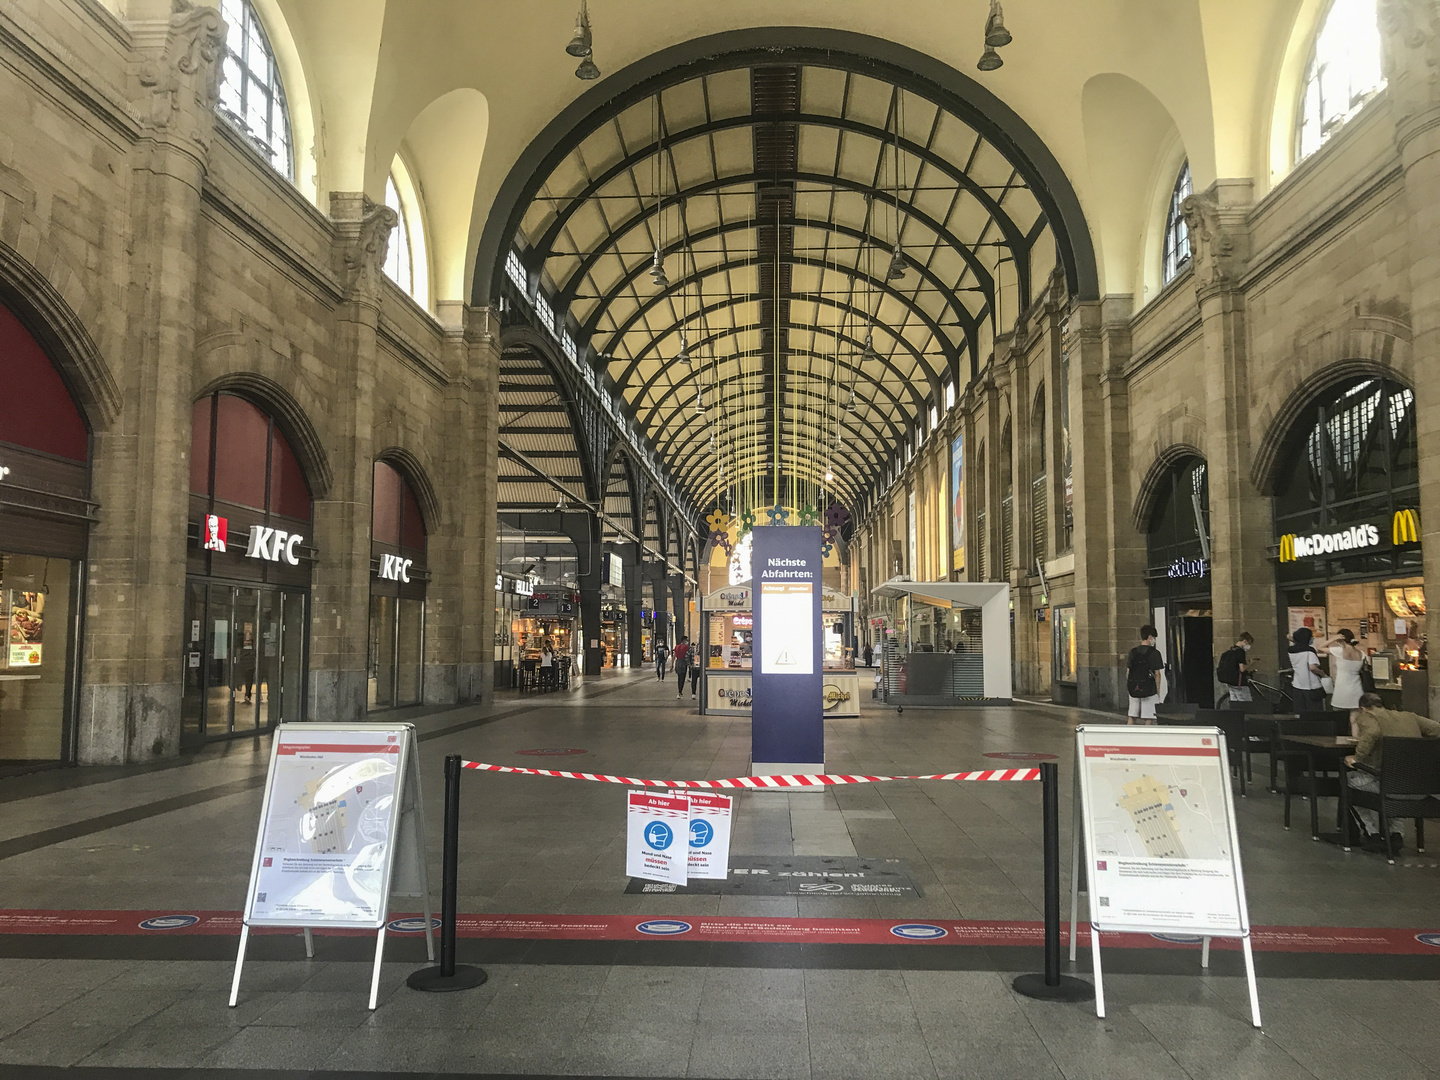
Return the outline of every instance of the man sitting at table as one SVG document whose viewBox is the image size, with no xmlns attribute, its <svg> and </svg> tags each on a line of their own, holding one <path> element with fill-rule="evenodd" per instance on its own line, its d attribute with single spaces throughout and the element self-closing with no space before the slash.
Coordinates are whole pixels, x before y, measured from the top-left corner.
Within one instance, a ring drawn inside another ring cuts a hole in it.
<svg viewBox="0 0 1440 1080">
<path fill-rule="evenodd" d="M 1440 723 L 1415 713 L 1386 709 L 1379 695 L 1367 692 L 1359 698 L 1359 707 L 1351 712 L 1351 731 L 1357 742 L 1354 754 L 1346 757 L 1344 762 L 1353 769 L 1347 775 L 1347 782 L 1352 789 L 1379 793 L 1379 772 L 1382 761 L 1383 740 L 1384 736 L 1440 738 Z M 1377 813 L 1369 809 L 1356 808 L 1367 829 L 1378 836 L 1380 826 Z M 1403 845 L 1402 823 L 1394 822 L 1395 830 L 1390 837 L 1390 854 L 1396 854 Z M 1357 763 L 1371 769 L 1373 773 L 1354 768 Z M 1420 799 L 1424 796 L 1396 796 L 1396 798 Z M 1378 840 L 1376 849 L 1384 849 L 1384 840 Z"/>
</svg>

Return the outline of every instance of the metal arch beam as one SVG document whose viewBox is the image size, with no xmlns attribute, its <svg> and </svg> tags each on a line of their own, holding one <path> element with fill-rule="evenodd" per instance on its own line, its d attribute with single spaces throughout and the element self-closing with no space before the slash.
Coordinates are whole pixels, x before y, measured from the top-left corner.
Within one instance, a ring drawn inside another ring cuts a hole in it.
<svg viewBox="0 0 1440 1080">
<path fill-rule="evenodd" d="M 863 482 L 869 479 L 868 475 L 858 469 L 855 473 L 857 481 L 839 480 L 827 484 L 823 478 L 827 464 L 833 464 L 811 450 L 803 448 L 797 456 L 797 462 L 801 466 L 803 478 L 810 480 L 836 494 L 842 494 L 851 499 L 857 499 Z M 741 466 L 734 479 L 742 479 L 752 476 L 764 478 L 769 474 L 763 458 L 764 442 L 764 433 L 756 433 L 754 445 L 745 448 L 751 452 Z M 719 490 L 729 485 L 719 483 L 718 476 L 708 482 L 710 490 Z M 699 490 L 706 489 L 703 484 Z"/>
<path fill-rule="evenodd" d="M 637 489 L 635 469 L 623 441 L 616 437 L 605 455 L 604 485 L 600 501 L 601 508 L 608 513 L 607 502 L 613 496 L 623 498 L 627 503 L 626 513 L 631 530 L 635 535 L 643 538 L 643 524 L 640 520 L 640 508 L 639 503 L 642 493 Z M 618 479 L 621 483 L 624 491 L 612 492 L 612 486 Z M 618 465 L 620 475 L 615 474 Z"/>
<path fill-rule="evenodd" d="M 946 337 L 938 323 L 917 307 L 912 307 L 900 298 L 939 343 L 946 361 L 945 373 L 952 371 L 958 363 L 958 350 Z M 886 330 L 893 341 L 912 356 L 933 384 L 939 385 L 941 377 L 924 359 L 925 354 L 905 337 L 882 323 L 874 323 L 877 327 Z M 794 293 L 788 298 L 861 315 L 868 324 L 869 316 L 863 310 L 831 298 L 812 293 Z M 610 341 L 618 340 L 631 331 L 638 320 L 669 294 L 662 293 L 638 307 L 625 322 L 612 333 Z M 632 360 L 616 383 L 617 389 L 623 393 L 639 362 Z M 794 257 L 788 260 L 791 265 L 826 266 L 823 260 Z M 879 289 L 896 296 L 898 292 L 886 282 L 870 278 L 863 278 L 875 283 Z M 748 260 L 732 260 L 717 267 L 717 272 L 748 264 Z M 748 298 L 728 298 L 721 306 L 732 306 L 753 301 Z M 917 406 L 924 404 L 923 396 L 914 394 Z"/>
<path fill-rule="evenodd" d="M 602 487 L 602 478 L 593 476 L 593 462 L 599 458 L 598 448 L 584 446 L 586 427 L 578 411 L 574 387 L 561 373 L 558 358 L 542 335 L 529 326 L 512 326 L 501 329 L 502 356 L 505 348 L 525 347 L 528 355 L 538 361 L 545 375 L 551 379 L 555 389 L 563 395 L 562 402 L 573 430 L 572 436 L 588 495 L 592 495 Z"/>
<path fill-rule="evenodd" d="M 652 203 L 610 231 L 605 238 L 605 243 L 586 254 L 557 294 L 556 306 L 567 307 L 579 284 L 599 260 L 632 231 L 648 221 L 653 216 L 696 196 L 734 186 L 783 180 L 854 192 L 890 204 L 931 231 L 940 240 L 961 254 L 982 287 L 989 303 L 993 304 L 994 278 L 970 248 L 941 223 L 915 205 L 891 193 L 845 177 L 795 170 L 779 174 L 757 171 L 706 180 L 661 198 L 658 209 Z M 581 328 L 581 337 L 588 341 L 595 331 L 597 317 L 638 274 L 631 270 L 619 284 L 602 298 Z M 673 282 L 671 288 L 658 295 L 665 296 L 675 288 Z M 638 270 L 644 272 L 643 264 Z"/>
<path fill-rule="evenodd" d="M 965 332 L 968 340 L 991 309 L 993 302 L 993 292 L 988 292 L 978 314 L 972 314 L 958 299 L 954 288 L 926 267 L 913 260 L 909 264 L 939 293 L 946 308 L 954 312 L 957 322 Z M 832 232 L 862 241 L 873 238 L 861 230 L 824 219 L 794 217 L 779 220 L 780 227 L 810 228 Z M 690 244 L 754 228 L 754 221 L 727 222 L 688 236 Z M 660 296 L 668 296 L 677 291 L 674 286 L 704 279 L 739 267 L 729 264 L 697 269 L 695 274 L 683 273 Z M 625 289 L 650 269 L 646 264 L 626 273 L 624 278 L 601 299 L 598 310 L 608 306 Z M 822 262 L 825 267 L 854 280 L 879 281 L 871 276 L 859 273 L 857 267 Z M 679 241 L 663 250 L 665 257 L 685 250 L 686 241 Z M 655 346 L 655 339 L 633 359 L 637 362 Z M 902 301 L 907 308 L 920 310 L 914 301 Z M 790 259 L 791 265 L 817 265 Z M 806 293 L 793 293 L 787 298 L 806 297 Z M 746 259 L 738 265 L 749 265 L 752 260 Z"/>
<path fill-rule="evenodd" d="M 868 400 L 866 414 L 841 409 L 842 413 L 856 419 L 854 423 L 842 424 L 848 431 L 863 435 L 859 429 L 863 426 L 879 445 L 886 441 L 881 429 L 882 424 L 889 427 L 893 435 L 899 432 L 899 428 L 892 419 L 883 415 Z M 672 411 L 662 428 L 669 433 L 665 445 L 666 453 L 691 431 L 694 423 L 693 419 L 687 419 L 682 423 L 676 424 L 676 416 L 686 408 L 681 404 Z M 746 397 L 749 392 L 742 388 L 720 397 L 713 402 L 711 407 L 722 408 Z M 828 401 L 828 397 L 810 388 L 796 386 L 787 391 L 813 400 Z"/>
<path fill-rule="evenodd" d="M 843 484 L 839 481 L 831 486 L 844 485 L 852 496 L 857 496 L 865 483 L 873 482 L 877 474 L 874 465 L 848 452 L 841 458 L 823 456 L 811 447 L 801 453 L 807 466 L 816 466 L 816 479 L 825 472 L 820 463 L 845 477 Z M 733 474 L 736 479 L 743 479 L 742 474 L 747 467 L 754 465 L 753 475 L 764 476 L 768 474 L 764 457 L 766 432 L 755 432 L 746 436 L 736 451 L 739 461 Z M 700 458 L 709 448 L 705 446 L 694 448 L 677 464 L 677 468 L 689 470 L 700 465 Z"/>
<path fill-rule="evenodd" d="M 734 128 L 781 124 L 835 129 L 868 137 L 887 146 L 896 144 L 895 134 L 851 118 L 812 113 L 749 113 L 716 119 L 670 134 L 663 147 L 657 142 L 650 143 L 627 155 L 601 172 L 557 211 L 554 219 L 526 257 L 527 269 L 539 269 L 554 252 L 554 246 L 569 219 L 608 183 L 666 148 L 672 152 L 676 146 L 713 133 Z M 988 191 L 965 172 L 934 151 L 901 135 L 897 141 L 904 151 L 939 171 L 979 201 L 1000 228 L 1008 246 L 1017 251 L 1027 251 L 1030 245 L 1026 236 Z"/>
<path fill-rule="evenodd" d="M 491 301 L 509 247 L 542 184 L 553 174 L 573 148 L 610 119 L 668 87 L 720 71 L 739 70 L 757 64 L 792 63 L 860 74 L 909 91 L 958 118 L 988 140 L 1020 173 L 1055 233 L 1070 296 L 1083 301 L 1099 296 L 1099 276 L 1093 241 L 1075 189 L 1047 145 L 1027 123 L 986 86 L 933 56 L 885 39 L 846 30 L 795 26 L 770 26 L 730 30 L 682 42 L 646 56 L 582 93 L 552 119 L 519 155 L 498 190 L 476 252 L 471 302 L 483 306 Z"/>
<path fill-rule="evenodd" d="M 786 323 L 786 329 L 802 329 L 832 337 L 853 347 L 857 354 L 863 349 L 863 342 L 829 327 L 807 327 L 793 322 Z M 880 363 L 910 391 L 910 399 L 918 411 L 926 405 L 924 399 L 916 392 L 910 379 L 899 371 L 887 357 L 881 355 Z M 698 342 L 697 346 L 710 345 L 725 338 L 763 328 L 762 324 L 745 324 L 724 329 Z M 666 396 L 650 405 L 650 416 L 673 392 L 688 384 L 680 383 L 668 389 Z M 748 350 L 723 359 L 742 358 L 763 355 L 758 350 Z M 893 394 L 885 390 L 885 396 L 898 408 L 904 411 L 904 404 Z M 851 365 L 844 365 L 847 370 L 863 376 L 863 370 Z M 883 390 L 883 384 L 867 376 L 866 382 Z M 795 350 L 796 355 L 816 355 L 807 350 Z M 820 353 L 821 358 L 838 360 L 838 357 L 825 357 Z"/>
</svg>

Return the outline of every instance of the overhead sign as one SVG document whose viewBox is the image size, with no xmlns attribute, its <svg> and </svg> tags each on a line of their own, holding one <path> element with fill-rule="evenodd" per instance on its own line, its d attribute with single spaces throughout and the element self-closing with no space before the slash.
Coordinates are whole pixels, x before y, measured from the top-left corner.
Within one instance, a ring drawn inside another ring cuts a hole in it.
<svg viewBox="0 0 1440 1080">
<path fill-rule="evenodd" d="M 629 791 L 628 795 L 626 872 L 629 877 L 684 885 L 688 879 L 688 859 L 689 799 L 685 794 L 673 795 L 650 791 Z"/>
<path fill-rule="evenodd" d="M 202 543 L 202 549 L 222 553 L 227 550 L 228 527 L 228 519 L 218 515 L 210 514 L 205 516 Z"/>
<path fill-rule="evenodd" d="M 821 654 L 822 529 L 814 526 L 760 526 L 750 531 L 755 540 L 752 558 L 756 618 L 752 633 L 753 682 L 751 770 L 756 775 L 772 772 L 822 772 L 824 759 Z"/>
<path fill-rule="evenodd" d="M 414 560 L 394 555 L 382 554 L 379 560 L 377 575 L 380 579 L 409 583 L 411 579 L 409 575 Z"/>
<path fill-rule="evenodd" d="M 512 579 L 512 589 L 515 595 L 524 596 L 533 596 L 534 592 L 534 586 L 532 581 L 528 578 Z"/>
<path fill-rule="evenodd" d="M 688 878 L 723 880 L 727 878 L 733 801 L 731 796 L 690 791 L 688 795 L 689 810 L 688 855 Z"/>
<path fill-rule="evenodd" d="M 704 610 L 709 611 L 750 611 L 752 607 L 752 596 L 750 588 L 736 585 L 723 588 L 709 594 L 704 599 Z"/>
<path fill-rule="evenodd" d="M 1308 535 L 1286 534 L 1279 539 L 1279 562 L 1290 562 L 1302 558 L 1334 554 L 1377 547 L 1382 543 L 1379 528 L 1371 524 L 1361 524 L 1337 532 L 1323 533 L 1318 532 Z"/>
<path fill-rule="evenodd" d="M 295 550 L 304 538 L 300 535 L 265 526 L 255 525 L 250 527 L 246 556 L 272 562 L 284 562 L 297 567 L 300 562 Z"/>
<path fill-rule="evenodd" d="M 1085 725 L 1076 729 L 1076 753 L 1096 977 L 1097 1015 L 1104 1015 L 1099 950 L 1100 933 L 1167 933 L 1240 938 L 1245 953 L 1255 1025 L 1259 1024 L 1247 912 L 1224 734 L 1218 728 L 1102 726 Z M 1072 891 L 1072 914 L 1077 901 Z"/>
<path fill-rule="evenodd" d="M 1167 576 L 1172 579 L 1178 579 L 1203 578 L 1209 574 L 1209 568 L 1208 561 L 1204 559 L 1177 559 L 1169 565 Z"/>
<path fill-rule="evenodd" d="M 276 727 L 244 909 L 242 933 L 230 1004 L 236 1003 L 249 928 L 256 926 L 377 930 L 377 956 L 370 1006 L 375 1006 L 389 895 L 427 895 L 423 818 L 413 725 L 405 724 L 345 724 L 289 723 Z"/>
</svg>

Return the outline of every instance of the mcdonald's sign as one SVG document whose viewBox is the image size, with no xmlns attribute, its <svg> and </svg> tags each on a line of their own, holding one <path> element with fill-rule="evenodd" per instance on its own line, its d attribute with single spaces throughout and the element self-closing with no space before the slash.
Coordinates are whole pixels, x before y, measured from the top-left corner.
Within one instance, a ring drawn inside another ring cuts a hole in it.
<svg viewBox="0 0 1440 1080">
<path fill-rule="evenodd" d="M 1392 524 L 1392 535 L 1393 543 L 1397 546 L 1418 543 L 1420 539 L 1419 532 L 1418 512 L 1413 509 L 1403 509 L 1395 512 Z"/>
<path fill-rule="evenodd" d="M 1280 538 L 1279 545 L 1278 560 L 1283 563 L 1295 561 L 1295 534 L 1285 534 Z"/>
<path fill-rule="evenodd" d="M 1375 525 L 1363 524 L 1332 533 L 1316 533 L 1307 535 L 1285 534 L 1280 538 L 1278 556 L 1279 562 L 1292 562 L 1299 558 L 1327 555 L 1376 547 L 1381 544 L 1381 533 Z"/>
</svg>

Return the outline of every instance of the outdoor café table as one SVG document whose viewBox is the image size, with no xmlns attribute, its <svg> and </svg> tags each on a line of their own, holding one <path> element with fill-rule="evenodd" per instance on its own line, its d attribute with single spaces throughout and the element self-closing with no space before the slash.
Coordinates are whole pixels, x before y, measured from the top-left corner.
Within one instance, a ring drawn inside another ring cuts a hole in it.
<svg viewBox="0 0 1440 1080">
<path fill-rule="evenodd" d="M 1339 776 L 1338 783 L 1344 783 L 1344 758 L 1355 750 L 1356 740 L 1349 736 L 1282 735 L 1282 746 L 1304 754 L 1306 758 L 1306 770 L 1310 784 L 1312 839 L 1320 839 L 1343 846 L 1343 833 L 1347 824 L 1339 819 L 1343 803 L 1337 806 L 1337 832 L 1332 834 L 1319 834 L 1317 801 L 1318 797 L 1317 772 L 1334 772 Z"/>
</svg>

